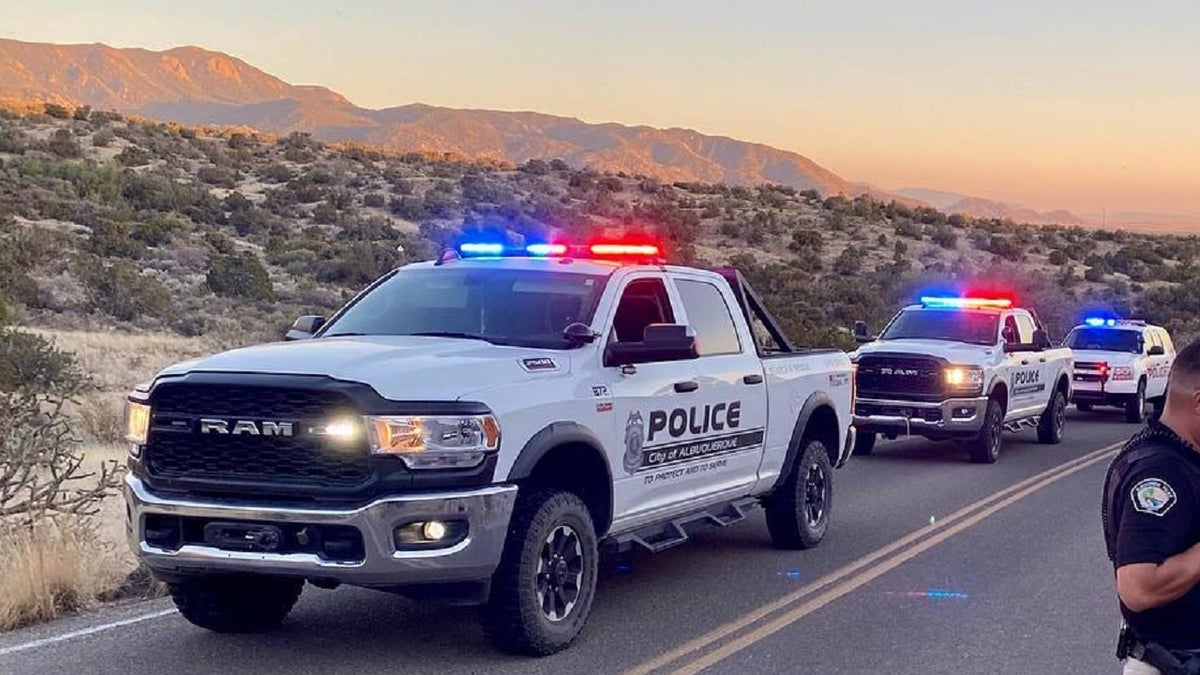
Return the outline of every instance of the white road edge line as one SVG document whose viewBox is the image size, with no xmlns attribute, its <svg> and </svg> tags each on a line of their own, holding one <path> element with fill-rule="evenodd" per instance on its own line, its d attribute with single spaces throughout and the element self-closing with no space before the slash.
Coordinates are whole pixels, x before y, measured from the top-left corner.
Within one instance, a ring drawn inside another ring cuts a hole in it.
<svg viewBox="0 0 1200 675">
<path fill-rule="evenodd" d="M 105 631 L 171 615 L 177 613 L 177 609 L 168 609 L 104 624 L 97 625 L 51 637 L 36 640 L 7 647 L 0 649 L 0 657 L 61 642 Z"/>
</svg>

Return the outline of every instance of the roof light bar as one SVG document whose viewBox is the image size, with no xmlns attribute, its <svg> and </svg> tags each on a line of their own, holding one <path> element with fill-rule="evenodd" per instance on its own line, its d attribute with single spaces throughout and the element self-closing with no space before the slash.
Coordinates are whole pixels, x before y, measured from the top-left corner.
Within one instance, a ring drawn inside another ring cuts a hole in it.
<svg viewBox="0 0 1200 675">
<path fill-rule="evenodd" d="M 935 297 L 927 296 L 921 298 L 921 302 L 925 307 L 936 308 L 977 309 L 1006 309 L 1012 307 L 1012 300 L 1003 298 L 979 298 L 957 297 Z"/>
<path fill-rule="evenodd" d="M 1112 326 L 1116 325 L 1116 320 L 1111 318 L 1095 317 L 1087 317 L 1084 322 L 1087 326 L 1093 327 Z"/>
<path fill-rule="evenodd" d="M 563 257 L 621 259 L 629 260 L 646 259 L 657 259 L 661 257 L 661 251 L 658 245 L 643 243 L 595 243 L 588 245 L 561 243 L 534 243 L 520 247 L 492 241 L 468 241 L 459 244 L 456 248 L 451 250 L 450 255 L 456 254 L 460 257 L 518 257 L 522 256 L 543 257 Z"/>
</svg>

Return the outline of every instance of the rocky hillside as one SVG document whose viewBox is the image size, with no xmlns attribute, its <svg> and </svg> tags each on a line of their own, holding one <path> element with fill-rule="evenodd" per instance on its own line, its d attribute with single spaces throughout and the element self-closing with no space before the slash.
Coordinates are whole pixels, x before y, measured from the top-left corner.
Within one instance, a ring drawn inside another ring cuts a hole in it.
<svg viewBox="0 0 1200 675">
<path fill-rule="evenodd" d="M 272 137 L 219 129 L 189 128 L 52 105 L 39 113 L 9 113 L 0 119 L 0 289 L 11 313 L 25 323 L 61 330 L 117 328 L 245 341 L 275 339 L 297 313 L 329 312 L 385 270 L 410 260 L 427 259 L 463 230 L 493 230 L 515 239 L 553 229 L 579 237 L 604 229 L 646 231 L 661 237 L 676 260 L 701 264 L 733 263 L 744 269 L 800 344 L 849 346 L 847 326 L 863 317 L 877 325 L 920 289 L 957 283 L 1007 286 L 1036 307 L 1059 336 L 1089 304 L 1106 304 L 1168 324 L 1179 334 L 1200 334 L 1200 240 L 948 217 L 935 210 L 774 186 L 753 187 L 665 181 L 641 175 L 572 169 L 563 161 L 467 161 L 435 154 L 398 154 L 360 145 L 327 145 L 301 133 Z"/>
<path fill-rule="evenodd" d="M 0 99 L 41 101 L 125 112 L 188 124 L 244 125 L 272 133 L 303 131 L 325 141 L 357 141 L 401 151 L 450 152 L 474 159 L 497 159 L 520 164 L 531 159 L 561 158 L 574 167 L 634 171 L 669 181 L 682 180 L 752 185 L 769 181 L 828 194 L 856 195 L 860 189 L 801 155 L 753 143 L 686 130 L 585 123 L 575 119 L 532 113 L 449 109 L 416 104 L 380 110 L 361 108 L 326 88 L 291 85 L 230 55 L 186 46 L 160 52 L 139 49 L 117 49 L 102 44 L 58 45 L 0 39 Z"/>
</svg>

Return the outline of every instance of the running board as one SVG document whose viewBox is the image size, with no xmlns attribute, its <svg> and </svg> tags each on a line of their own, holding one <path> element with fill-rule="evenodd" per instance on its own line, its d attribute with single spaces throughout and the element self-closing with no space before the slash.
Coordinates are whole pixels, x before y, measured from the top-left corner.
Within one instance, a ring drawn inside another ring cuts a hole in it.
<svg viewBox="0 0 1200 675">
<path fill-rule="evenodd" d="M 1035 428 L 1039 425 L 1041 417 L 1040 415 L 1013 421 L 1004 424 L 1004 430 L 1011 432 L 1017 432 L 1025 428 Z"/>
<path fill-rule="evenodd" d="M 631 532 L 614 536 L 608 543 L 619 552 L 625 552 L 636 546 L 656 553 L 683 543 L 689 538 L 688 530 L 698 524 L 705 524 L 723 528 L 746 518 L 746 512 L 758 506 L 760 501 L 756 498 L 747 497 L 734 501 L 716 505 L 707 509 L 691 513 L 665 522 L 647 526 Z"/>
</svg>

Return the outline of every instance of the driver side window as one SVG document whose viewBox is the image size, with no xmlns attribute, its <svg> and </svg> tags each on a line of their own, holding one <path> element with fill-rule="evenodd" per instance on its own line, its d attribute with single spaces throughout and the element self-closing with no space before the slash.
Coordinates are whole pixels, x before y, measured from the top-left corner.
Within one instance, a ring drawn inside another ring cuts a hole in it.
<svg viewBox="0 0 1200 675">
<path fill-rule="evenodd" d="M 674 323 L 674 318 L 669 297 L 664 282 L 660 279 L 647 278 L 634 280 L 627 285 L 618 304 L 613 323 L 613 332 L 617 342 L 642 342 L 646 326 L 653 324 Z"/>
</svg>

